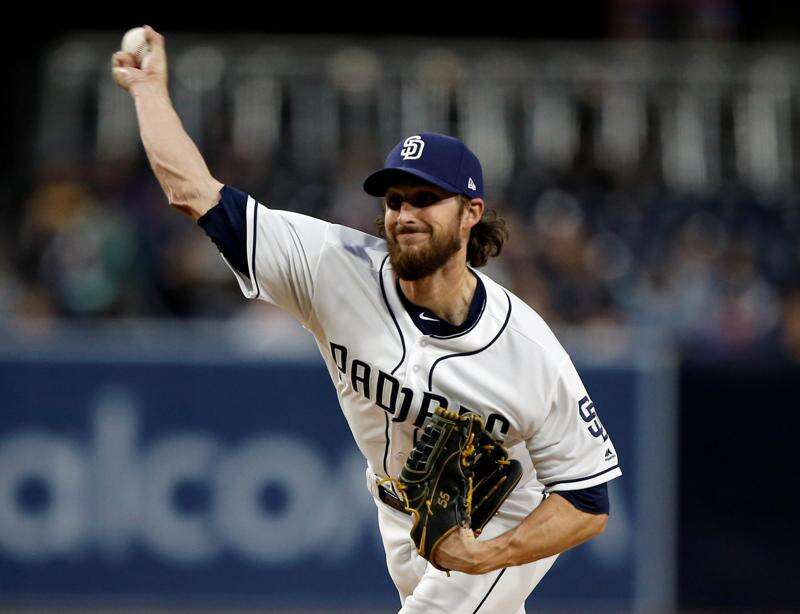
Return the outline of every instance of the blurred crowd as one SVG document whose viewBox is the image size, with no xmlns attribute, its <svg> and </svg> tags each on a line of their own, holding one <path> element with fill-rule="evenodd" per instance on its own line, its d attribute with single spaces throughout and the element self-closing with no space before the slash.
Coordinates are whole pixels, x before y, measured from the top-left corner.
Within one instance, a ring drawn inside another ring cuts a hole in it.
<svg viewBox="0 0 800 614">
<path fill-rule="evenodd" d="M 624 324 L 661 326 L 673 332 L 688 360 L 800 360 L 800 205 L 797 195 L 761 196 L 736 185 L 701 196 L 674 193 L 654 179 L 624 180 L 585 166 L 554 176 L 535 168 L 521 168 L 488 204 L 506 217 L 511 236 L 501 257 L 488 264 L 487 272 L 518 294 L 554 326 Z M 170 208 L 143 157 L 100 164 L 60 164 L 43 169 L 31 189 L 6 216 L 0 249 L 0 313 L 5 321 L 28 317 L 50 321 L 115 317 L 248 318 L 283 329 L 286 318 L 274 309 L 246 301 L 212 244 L 193 222 Z M 299 176 L 290 164 L 276 160 L 258 168 L 227 154 L 209 162 L 217 177 L 250 193 L 270 207 L 290 209 L 373 232 L 379 203 L 361 191 L 361 181 L 380 158 L 343 156 L 340 168 L 312 176 Z"/>
</svg>

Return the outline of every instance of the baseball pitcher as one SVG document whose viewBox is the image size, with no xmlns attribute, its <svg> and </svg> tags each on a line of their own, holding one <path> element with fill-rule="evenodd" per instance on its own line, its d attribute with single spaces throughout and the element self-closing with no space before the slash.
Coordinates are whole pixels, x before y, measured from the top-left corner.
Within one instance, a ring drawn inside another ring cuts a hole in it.
<svg viewBox="0 0 800 614">
<path fill-rule="evenodd" d="M 485 208 L 482 168 L 478 158 L 458 139 L 429 132 L 406 137 L 389 153 L 384 166 L 365 179 L 364 189 L 381 200 L 377 236 L 262 204 L 252 196 L 215 180 L 183 127 L 169 99 L 164 37 L 146 26 L 149 51 L 141 57 L 119 51 L 112 57 L 113 78 L 133 97 L 147 158 L 171 205 L 195 220 L 218 248 L 247 298 L 265 300 L 290 312 L 314 337 L 338 395 L 341 409 L 366 460 L 366 483 L 374 498 L 388 569 L 399 593 L 402 614 L 524 613 L 524 602 L 561 553 L 602 533 L 609 515 L 607 482 L 621 475 L 618 455 L 568 354 L 536 311 L 478 269 L 501 251 L 506 235 L 503 221 Z"/>
</svg>

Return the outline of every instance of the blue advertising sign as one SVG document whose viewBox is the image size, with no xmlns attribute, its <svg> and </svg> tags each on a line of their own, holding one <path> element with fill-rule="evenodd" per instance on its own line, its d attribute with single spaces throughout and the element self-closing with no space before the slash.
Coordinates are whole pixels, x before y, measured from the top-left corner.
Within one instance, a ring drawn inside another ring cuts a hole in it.
<svg viewBox="0 0 800 614">
<path fill-rule="evenodd" d="M 386 571 L 373 500 L 365 488 L 364 461 L 354 444 L 321 361 L 191 361 L 24 359 L 6 358 L 0 361 L 0 590 L 5 599 L 87 597 L 185 600 L 210 599 L 274 605 L 367 606 L 396 611 L 399 599 Z M 597 539 L 561 556 L 529 601 L 539 607 L 561 604 L 616 604 L 628 610 L 647 597 L 648 581 L 638 570 L 655 554 L 636 536 L 643 528 L 641 458 L 646 374 L 634 368 L 592 367 L 580 371 L 621 457 L 624 475 L 610 486 L 612 516 L 606 532 Z"/>
</svg>

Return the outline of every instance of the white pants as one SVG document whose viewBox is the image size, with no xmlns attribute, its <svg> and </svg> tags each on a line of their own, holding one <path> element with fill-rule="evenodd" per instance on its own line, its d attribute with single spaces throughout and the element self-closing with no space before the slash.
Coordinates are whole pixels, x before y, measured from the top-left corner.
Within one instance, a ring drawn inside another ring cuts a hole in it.
<svg viewBox="0 0 800 614">
<path fill-rule="evenodd" d="M 521 566 L 515 566 L 481 575 L 472 575 L 451 571 L 450 576 L 434 567 L 418 554 L 410 537 L 411 517 L 389 507 L 373 497 L 378 510 L 378 520 L 390 575 L 399 593 L 401 604 L 400 614 L 525 614 L 524 603 L 526 599 L 555 561 L 557 555 Z M 515 522 L 496 516 L 487 524 L 479 539 L 491 539 L 513 528 Z"/>
</svg>

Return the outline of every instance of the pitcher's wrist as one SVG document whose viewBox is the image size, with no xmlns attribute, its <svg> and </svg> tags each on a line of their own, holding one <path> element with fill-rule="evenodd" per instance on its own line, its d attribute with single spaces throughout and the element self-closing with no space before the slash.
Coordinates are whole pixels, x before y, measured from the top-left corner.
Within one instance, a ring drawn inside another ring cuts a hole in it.
<svg viewBox="0 0 800 614">
<path fill-rule="evenodd" d="M 130 93 L 135 98 L 143 96 L 159 96 L 169 101 L 169 93 L 165 84 L 149 79 L 135 80 L 130 86 Z"/>
</svg>

